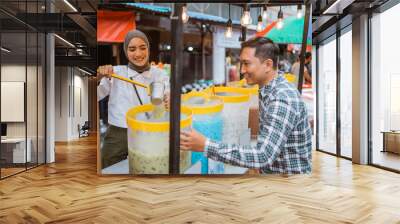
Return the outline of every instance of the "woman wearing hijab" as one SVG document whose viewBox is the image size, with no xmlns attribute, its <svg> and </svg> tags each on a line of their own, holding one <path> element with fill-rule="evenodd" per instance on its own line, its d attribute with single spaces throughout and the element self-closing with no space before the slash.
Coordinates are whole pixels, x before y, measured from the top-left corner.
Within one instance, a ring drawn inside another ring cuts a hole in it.
<svg viewBox="0 0 400 224">
<path fill-rule="evenodd" d="M 98 80 L 101 80 L 97 88 L 98 96 L 98 101 L 109 95 L 108 110 L 108 121 L 109 125 L 104 140 L 102 150 L 102 167 L 104 168 L 126 159 L 128 154 L 126 112 L 131 108 L 138 105 L 150 103 L 150 98 L 144 88 L 135 86 L 127 82 L 110 77 L 113 73 L 132 80 L 149 85 L 151 83 L 155 81 L 164 83 L 165 89 L 168 90 L 169 78 L 163 70 L 150 66 L 149 59 L 150 48 L 148 39 L 144 33 L 138 30 L 131 30 L 125 37 L 123 48 L 126 56 L 129 62 L 128 65 L 118 66 L 106 65 L 98 67 Z M 164 96 L 166 102 L 169 97 L 165 90 Z"/>
</svg>

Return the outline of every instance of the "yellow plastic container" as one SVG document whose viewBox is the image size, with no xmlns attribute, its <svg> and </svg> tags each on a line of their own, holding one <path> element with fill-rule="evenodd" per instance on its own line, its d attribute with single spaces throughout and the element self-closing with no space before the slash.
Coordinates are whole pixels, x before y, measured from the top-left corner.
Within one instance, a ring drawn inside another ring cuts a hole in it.
<svg viewBox="0 0 400 224">
<path fill-rule="evenodd" d="M 228 82 L 227 85 L 229 87 L 241 87 L 246 84 L 246 80 L 245 79 L 241 79 L 243 80 L 237 81 Z"/>
<path fill-rule="evenodd" d="M 223 103 L 222 99 L 216 96 L 212 96 L 206 92 L 202 92 L 192 91 L 192 92 L 182 95 L 182 104 L 186 105 L 188 108 L 192 110 L 193 115 L 210 115 L 221 112 L 223 108 Z M 194 99 L 196 98 L 200 99 L 199 103 L 194 103 L 188 102 L 193 99 Z M 209 104 L 209 105 L 205 104 L 209 101 L 217 101 L 213 104 Z"/>
<path fill-rule="evenodd" d="M 285 77 L 289 83 L 295 83 L 296 81 L 296 76 L 293 74 L 289 73 L 285 73 L 284 75 L 284 79 Z"/>
<path fill-rule="evenodd" d="M 248 128 L 249 111 L 250 103 L 250 97 L 249 93 L 245 90 L 241 88 L 229 87 L 210 87 L 206 92 L 211 95 L 215 95 L 221 98 L 224 102 L 224 108 L 222 112 L 223 122 L 223 129 L 222 142 L 230 144 L 239 144 L 239 138 Z"/>
<path fill-rule="evenodd" d="M 241 89 L 238 91 L 242 91 L 245 93 L 250 95 L 250 99 L 251 105 L 258 104 L 258 93 L 259 89 L 258 85 L 247 85 L 246 79 L 241 79 L 243 80 L 228 83 L 228 87 L 237 88 Z"/>
<path fill-rule="evenodd" d="M 252 139 L 256 139 L 258 135 L 259 129 L 259 89 L 258 85 L 250 86 L 248 86 L 245 79 L 242 79 L 241 82 L 242 86 L 240 87 L 244 89 L 250 94 L 250 100 L 249 119 L 248 126 L 251 130 L 251 135 Z"/>
<path fill-rule="evenodd" d="M 128 146 L 129 168 L 131 174 L 169 174 L 169 114 L 167 111 L 161 119 L 149 120 L 145 115 L 145 113 L 151 114 L 154 110 L 155 106 L 149 104 L 148 105 L 138 106 L 131 109 L 127 112 L 126 116 L 128 127 Z M 191 128 L 192 122 L 192 111 L 186 107 L 181 107 L 181 130 L 187 130 Z M 180 153 L 180 172 L 183 173 L 190 165 L 190 152 L 182 151 Z"/>
<path fill-rule="evenodd" d="M 255 85 L 251 86 L 247 85 L 246 79 L 242 79 L 242 80 L 234 82 L 228 83 L 228 85 L 234 87 L 234 88 L 238 88 L 245 93 L 249 94 L 250 96 L 250 100 L 249 117 L 248 126 L 251 130 L 251 135 L 252 139 L 256 139 L 258 134 L 259 128 L 259 97 L 258 95 L 259 89 L 258 85 Z"/>
<path fill-rule="evenodd" d="M 217 141 L 222 141 L 222 129 L 223 123 L 222 116 L 222 112 L 224 104 L 222 99 L 216 96 L 212 96 L 204 92 L 191 92 L 182 96 L 182 104 L 189 107 L 193 113 L 193 120 L 192 127 L 206 137 L 212 140 Z M 203 153 L 199 152 L 192 152 L 191 160 L 192 164 L 197 163 L 200 159 L 201 165 L 201 174 L 214 174 L 223 173 L 223 164 L 204 157 Z"/>
</svg>

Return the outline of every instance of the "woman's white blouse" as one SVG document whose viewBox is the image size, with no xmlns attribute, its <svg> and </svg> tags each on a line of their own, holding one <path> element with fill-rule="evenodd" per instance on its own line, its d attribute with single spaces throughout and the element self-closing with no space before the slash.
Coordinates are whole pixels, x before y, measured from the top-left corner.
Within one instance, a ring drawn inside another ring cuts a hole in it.
<svg viewBox="0 0 400 224">
<path fill-rule="evenodd" d="M 140 105 L 137 95 L 132 84 L 118 79 L 103 77 L 101 80 L 97 88 L 98 100 L 99 101 L 109 95 L 108 108 L 108 123 L 115 126 L 123 128 L 127 128 L 125 113 L 132 107 Z M 140 74 L 134 70 L 131 69 L 127 66 L 114 66 L 113 69 L 114 73 L 123 77 L 129 78 L 148 85 L 155 81 L 163 82 L 166 86 L 165 93 L 169 93 L 169 78 L 163 70 L 152 66 L 149 71 L 144 72 Z M 150 98 L 145 89 L 139 86 L 135 86 L 144 105 L 150 103 Z"/>
</svg>

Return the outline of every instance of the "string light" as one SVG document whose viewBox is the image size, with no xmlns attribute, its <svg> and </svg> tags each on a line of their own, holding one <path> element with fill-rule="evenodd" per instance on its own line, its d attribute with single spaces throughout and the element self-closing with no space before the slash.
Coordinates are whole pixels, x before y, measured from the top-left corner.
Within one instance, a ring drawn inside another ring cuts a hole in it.
<svg viewBox="0 0 400 224">
<path fill-rule="evenodd" d="M 262 16 L 263 20 L 266 20 L 268 16 L 267 13 L 267 6 L 265 5 L 264 4 L 263 9 Z"/>
<path fill-rule="evenodd" d="M 232 23 L 230 11 L 230 3 L 229 5 L 229 18 L 227 24 L 227 28 L 225 33 L 225 37 L 227 38 L 231 38 L 232 36 Z"/>
<path fill-rule="evenodd" d="M 251 24 L 252 23 L 252 19 L 250 13 L 250 11 L 247 5 L 245 5 L 244 11 L 242 16 L 241 19 L 241 25 L 243 26 L 247 26 Z"/>
<path fill-rule="evenodd" d="M 263 29 L 262 17 L 261 14 L 258 16 L 258 21 L 256 30 L 258 31 L 256 32 L 261 32 Z"/>
<path fill-rule="evenodd" d="M 284 24 L 283 21 L 283 13 L 281 7 L 280 8 L 280 9 L 278 13 L 278 21 L 276 25 L 277 29 L 282 29 Z"/>
<path fill-rule="evenodd" d="M 225 37 L 230 38 L 232 37 L 232 23 L 231 19 L 229 19 L 227 24 L 227 28 L 225 33 Z"/>
<path fill-rule="evenodd" d="M 303 17 L 302 5 L 298 5 L 297 8 L 297 18 L 299 19 Z"/>
<path fill-rule="evenodd" d="M 185 4 L 182 8 L 182 19 L 183 23 L 187 23 L 189 19 L 188 10 L 187 12 L 187 7 Z"/>
</svg>

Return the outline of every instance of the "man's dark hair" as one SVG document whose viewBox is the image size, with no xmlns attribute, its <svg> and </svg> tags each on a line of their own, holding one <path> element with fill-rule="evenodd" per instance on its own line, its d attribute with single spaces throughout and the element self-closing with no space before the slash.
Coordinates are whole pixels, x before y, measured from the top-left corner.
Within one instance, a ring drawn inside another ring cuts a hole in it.
<svg viewBox="0 0 400 224">
<path fill-rule="evenodd" d="M 278 45 L 274 43 L 271 39 L 263 37 L 257 37 L 248 40 L 244 42 L 242 42 L 241 47 L 241 51 L 245 48 L 247 47 L 256 49 L 255 54 L 256 57 L 260 59 L 262 62 L 270 58 L 273 62 L 273 66 L 275 70 L 276 69 L 278 64 L 278 59 L 280 51 Z"/>
<path fill-rule="evenodd" d="M 305 55 L 305 59 L 307 59 L 311 58 L 312 55 L 311 52 L 306 52 Z"/>
</svg>

